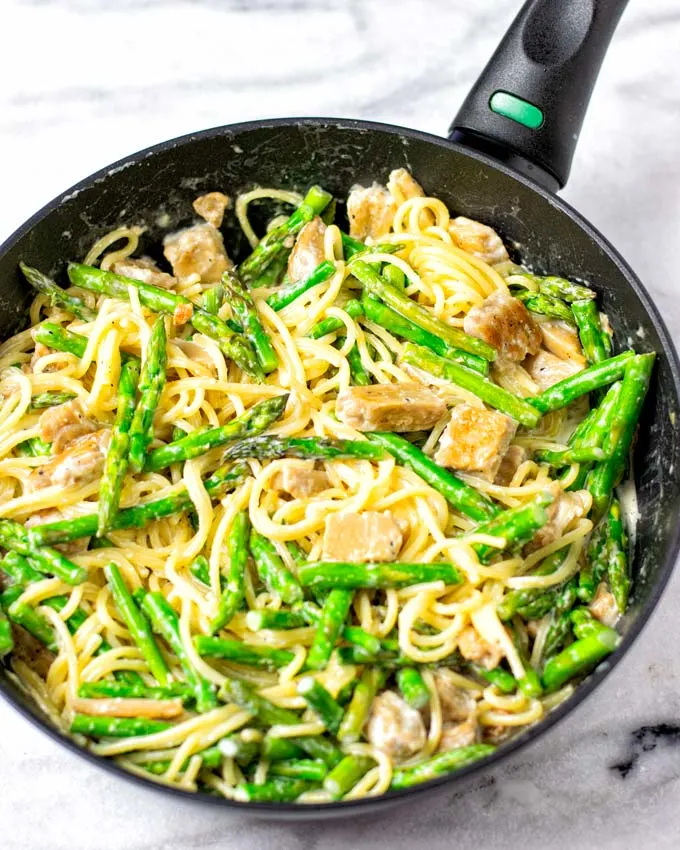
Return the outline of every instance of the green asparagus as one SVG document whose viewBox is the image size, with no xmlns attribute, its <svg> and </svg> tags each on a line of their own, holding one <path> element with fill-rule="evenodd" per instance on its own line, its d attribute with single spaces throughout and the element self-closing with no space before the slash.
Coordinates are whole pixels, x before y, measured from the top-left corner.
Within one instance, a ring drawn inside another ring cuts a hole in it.
<svg viewBox="0 0 680 850">
<path fill-rule="evenodd" d="M 60 405 L 72 400 L 76 397 L 73 393 L 65 392 L 43 392 L 32 396 L 30 406 L 31 410 L 39 410 Z"/>
<path fill-rule="evenodd" d="M 210 622 L 210 629 L 212 634 L 228 625 L 236 612 L 243 604 L 245 593 L 245 575 L 248 558 L 248 538 L 250 526 L 248 511 L 241 511 L 234 518 L 227 540 L 227 548 L 228 566 L 225 585 L 219 600 L 217 616 Z"/>
<path fill-rule="evenodd" d="M 605 340 L 606 332 L 602 329 L 598 310 L 593 300 L 579 300 L 572 303 L 572 312 L 577 325 L 582 348 L 587 360 L 591 364 L 600 362 L 608 358 L 608 348 Z"/>
<path fill-rule="evenodd" d="M 407 767 L 400 767 L 393 772 L 391 789 L 395 790 L 407 788 L 457 770 L 494 752 L 495 746 L 487 744 L 473 744 L 437 754 L 417 764 Z"/>
<path fill-rule="evenodd" d="M 540 314 L 559 319 L 573 325 L 575 322 L 571 308 L 560 299 L 553 297 L 549 297 L 540 293 L 534 293 L 527 291 L 515 292 L 515 297 L 524 304 L 527 309 L 531 312 Z"/>
<path fill-rule="evenodd" d="M 419 670 L 414 667 L 404 667 L 399 670 L 396 675 L 397 683 L 402 696 L 407 703 L 412 707 L 419 710 L 425 707 L 430 702 L 430 692 Z"/>
<path fill-rule="evenodd" d="M 261 610 L 250 610 L 246 616 L 246 624 L 248 629 L 252 631 L 259 631 L 264 629 L 281 630 L 293 629 L 304 627 L 307 623 L 305 617 L 300 613 L 295 611 L 283 610 L 259 609 Z"/>
<path fill-rule="evenodd" d="M 554 496 L 547 491 L 540 494 L 526 505 L 506 510 L 487 522 L 477 526 L 472 533 L 476 535 L 481 534 L 505 538 L 505 549 L 516 550 L 532 539 L 536 532 L 544 526 L 548 520 L 547 507 L 553 502 Z M 481 563 L 487 563 L 492 556 L 502 551 L 489 545 L 476 543 L 473 546 Z"/>
<path fill-rule="evenodd" d="M 314 339 L 318 339 L 326 335 L 342 329 L 345 327 L 344 321 L 334 316 L 329 316 L 318 323 L 310 330 L 307 336 Z M 351 318 L 356 319 L 362 316 L 364 311 L 361 302 L 353 298 L 341 307 Z"/>
<path fill-rule="evenodd" d="M 358 588 L 399 588 L 417 584 L 435 581 L 442 581 L 448 585 L 455 585 L 461 582 L 460 574 L 453 564 L 444 562 L 432 563 L 354 563 L 332 562 L 311 562 L 299 568 L 298 577 L 301 584 L 305 587 L 352 590 Z"/>
<path fill-rule="evenodd" d="M 154 734 L 171 728 L 172 724 L 162 721 L 134 717 L 130 718 L 98 716 L 93 716 L 81 714 L 74 714 L 70 729 L 71 733 L 86 735 L 92 737 L 104 737 L 127 738 Z"/>
<path fill-rule="evenodd" d="M 310 708 L 315 712 L 326 727 L 334 736 L 337 732 L 344 714 L 342 707 L 324 687 L 311 676 L 303 677 L 298 683 L 297 691 L 305 700 Z"/>
<path fill-rule="evenodd" d="M 302 793 L 313 788 L 314 784 L 306 780 L 281 776 L 274 776 L 261 784 L 255 784 L 246 782 L 236 785 L 234 789 L 234 799 L 241 802 L 266 802 L 271 803 L 290 802 L 296 800 Z"/>
<path fill-rule="evenodd" d="M 20 261 L 19 266 L 24 276 L 31 286 L 47 297 L 51 305 L 62 307 L 83 321 L 90 322 L 96 318 L 96 313 L 87 306 L 82 298 L 67 292 L 45 275 L 36 269 Z"/>
<path fill-rule="evenodd" d="M 338 731 L 337 736 L 340 741 L 347 743 L 358 741 L 367 718 L 374 698 L 384 682 L 385 676 L 384 672 L 374 667 L 368 667 L 364 671 L 353 693 L 352 698 L 346 710 Z"/>
<path fill-rule="evenodd" d="M 139 378 L 139 399 L 129 429 L 129 461 L 132 472 L 141 472 L 146 460 L 148 447 L 153 439 L 153 420 L 166 380 L 167 350 L 167 339 L 164 316 L 159 316 L 154 324 L 146 351 L 146 354 Z"/>
<path fill-rule="evenodd" d="M 609 586 L 614 597 L 619 612 L 623 613 L 627 606 L 630 588 L 630 579 L 628 567 L 627 549 L 628 549 L 619 500 L 614 497 L 609 506 L 608 518 L 609 528 L 609 539 L 607 556 L 608 568 L 607 575 Z"/>
<path fill-rule="evenodd" d="M 291 759 L 274 762 L 269 768 L 268 773 L 271 776 L 283 776 L 318 782 L 322 781 L 328 772 L 328 767 L 321 759 Z"/>
<path fill-rule="evenodd" d="M 207 657 L 214 657 L 249 666 L 271 670 L 288 665 L 294 660 L 294 653 L 286 650 L 256 645 L 246 644 L 239 640 L 215 637 L 207 635 L 196 635 L 194 639 L 194 644 L 199 655 Z"/>
<path fill-rule="evenodd" d="M 286 284 L 266 299 L 267 305 L 277 312 L 290 304 L 300 296 L 316 286 L 326 281 L 333 276 L 336 270 L 334 263 L 327 261 L 323 261 L 312 273 L 310 276 L 304 279 Z"/>
<path fill-rule="evenodd" d="M 558 689 L 572 678 L 585 674 L 591 670 L 604 658 L 616 648 L 619 638 L 615 630 L 603 626 L 601 630 L 594 634 L 578 639 L 557 655 L 547 661 L 543 674 L 543 683 L 546 690 L 553 691 Z"/>
<path fill-rule="evenodd" d="M 347 755 L 343 760 L 330 771 L 324 780 L 323 787 L 335 800 L 340 799 L 352 789 L 357 783 L 375 764 L 371 758 L 364 756 Z"/>
<path fill-rule="evenodd" d="M 318 437 L 304 437 L 294 438 L 267 435 L 246 438 L 227 448 L 223 455 L 223 460 L 230 460 L 254 458 L 259 460 L 289 457 L 314 460 L 361 459 L 376 461 L 384 458 L 384 452 L 376 446 L 365 440 L 355 440 L 333 439 Z"/>
<path fill-rule="evenodd" d="M 225 291 L 226 302 L 230 305 L 234 317 L 240 324 L 246 337 L 250 342 L 253 348 L 264 373 L 269 374 L 278 367 L 278 359 L 271 341 L 260 320 L 252 295 L 233 270 L 226 270 L 221 281 Z"/>
<path fill-rule="evenodd" d="M 0 524 L 0 546 L 18 553 L 27 558 L 30 565 L 39 572 L 56 576 L 66 583 L 73 585 L 81 584 L 89 577 L 86 569 L 77 565 L 65 557 L 61 552 L 41 544 L 39 549 L 34 543 L 29 532 L 18 523 L 8 519 L 1 519 Z"/>
<path fill-rule="evenodd" d="M 335 585 L 325 600 L 315 635 L 307 657 L 306 664 L 308 669 L 316 670 L 323 669 L 327 666 L 349 611 L 353 596 L 352 590 L 339 589 Z M 299 573 L 308 569 L 309 565 L 299 568 Z"/>
<path fill-rule="evenodd" d="M 284 602 L 290 604 L 302 599 L 303 593 L 299 583 L 292 573 L 287 569 L 273 544 L 265 537 L 252 529 L 250 535 L 250 551 L 254 559 L 259 576 L 270 591 L 279 595 Z"/>
</svg>

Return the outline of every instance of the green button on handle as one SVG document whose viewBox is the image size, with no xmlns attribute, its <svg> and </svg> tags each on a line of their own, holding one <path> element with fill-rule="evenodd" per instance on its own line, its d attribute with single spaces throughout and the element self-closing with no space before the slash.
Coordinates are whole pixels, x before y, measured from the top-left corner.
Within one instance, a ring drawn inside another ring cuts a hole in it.
<svg viewBox="0 0 680 850">
<path fill-rule="evenodd" d="M 531 129 L 537 129 L 543 124 L 544 116 L 541 109 L 517 96 L 503 91 L 496 91 L 491 97 L 489 103 L 490 109 L 496 113 L 510 119 Z"/>
</svg>

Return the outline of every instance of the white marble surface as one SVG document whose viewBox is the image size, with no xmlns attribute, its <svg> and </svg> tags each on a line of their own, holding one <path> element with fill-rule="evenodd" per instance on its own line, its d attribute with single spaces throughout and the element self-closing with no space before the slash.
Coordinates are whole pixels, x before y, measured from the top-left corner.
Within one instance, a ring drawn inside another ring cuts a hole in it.
<svg viewBox="0 0 680 850">
<path fill-rule="evenodd" d="M 0 67 L 0 240 L 47 200 L 88 173 L 133 150 L 194 129 L 264 116 L 323 115 L 367 117 L 441 133 L 518 6 L 518 0 L 325 0 L 116 0 L 2 0 Z M 9 850 L 207 850 L 214 847 L 235 850 L 338 850 L 342 847 L 515 848 L 675 848 L 680 846 L 680 768 L 678 734 L 662 737 L 623 780 L 610 766 L 631 754 L 631 733 L 643 725 L 680 722 L 680 663 L 678 659 L 680 579 L 672 582 L 652 621 L 625 660 L 593 697 L 550 735 L 483 778 L 466 793 L 347 823 L 290 825 L 259 822 L 172 801 L 125 784 L 60 749 L 5 705 L 0 705 L 0 849 Z M 657 299 L 677 339 L 680 334 L 675 254 L 680 213 L 680 7 L 677 0 L 636 0 L 627 10 L 598 83 L 565 195 L 622 250 Z"/>
</svg>

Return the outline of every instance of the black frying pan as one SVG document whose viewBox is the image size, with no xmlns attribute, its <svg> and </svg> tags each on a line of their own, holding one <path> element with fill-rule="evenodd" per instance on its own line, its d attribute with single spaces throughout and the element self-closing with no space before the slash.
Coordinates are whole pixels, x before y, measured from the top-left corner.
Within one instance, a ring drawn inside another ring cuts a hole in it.
<svg viewBox="0 0 680 850">
<path fill-rule="evenodd" d="M 638 350 L 656 350 L 658 365 L 641 424 L 635 455 L 635 469 L 640 511 L 633 563 L 634 580 L 632 602 L 622 622 L 623 640 L 614 654 L 577 689 L 576 694 L 538 725 L 503 745 L 494 755 L 451 776 L 375 799 L 309 806 L 290 804 L 242 804 L 167 788 L 127 774 L 111 762 L 92 756 L 50 725 L 39 709 L 20 692 L 0 666 L 0 691 L 21 712 L 63 745 L 130 781 L 171 794 L 262 815 L 281 817 L 333 816 L 390 805 L 465 780 L 542 734 L 583 700 L 626 653 L 654 609 L 670 575 L 680 544 L 678 521 L 680 506 L 680 444 L 674 422 L 680 413 L 680 368 L 668 331 L 643 286 L 612 245 L 552 192 L 565 184 L 587 103 L 605 51 L 627 0 L 529 0 L 453 122 L 449 140 L 410 130 L 367 122 L 326 119 L 260 121 L 217 128 L 170 141 L 131 156 L 90 177 L 44 207 L 0 248 L 0 324 L 6 337 L 24 327 L 31 294 L 16 270 L 20 259 L 62 277 L 66 259 L 81 258 L 97 236 L 124 222 L 147 225 L 145 251 L 152 253 L 163 229 L 185 226 L 193 219 L 191 201 L 200 193 L 220 188 L 234 194 L 258 184 L 302 189 L 317 181 L 343 199 L 353 183 L 385 179 L 391 169 L 403 166 L 411 170 L 429 194 L 437 195 L 454 212 L 494 226 L 520 259 L 538 272 L 585 279 L 596 289 L 622 347 L 630 337 Z M 246 251 L 232 218 L 224 224 L 230 252 Z"/>
</svg>

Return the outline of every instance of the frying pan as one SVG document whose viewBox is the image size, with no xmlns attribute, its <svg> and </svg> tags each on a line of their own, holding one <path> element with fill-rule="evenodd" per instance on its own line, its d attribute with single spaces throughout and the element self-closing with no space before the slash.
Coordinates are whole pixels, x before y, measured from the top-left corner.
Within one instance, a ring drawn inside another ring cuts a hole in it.
<svg viewBox="0 0 680 850">
<path fill-rule="evenodd" d="M 0 247 L 0 326 L 5 337 L 25 327 L 30 295 L 16 268 L 20 259 L 62 278 L 66 259 L 81 258 L 97 237 L 124 222 L 147 226 L 143 250 L 154 255 L 163 232 L 189 224 L 193 218 L 191 202 L 198 194 L 219 188 L 234 194 L 260 184 L 301 189 L 318 182 L 342 199 L 353 184 L 383 180 L 393 168 L 407 167 L 431 194 L 438 196 L 452 211 L 494 226 L 519 259 L 538 273 L 554 273 L 590 282 L 616 330 L 615 343 L 657 353 L 657 366 L 641 423 L 634 458 L 639 514 L 632 566 L 634 580 L 631 604 L 621 623 L 623 638 L 616 652 L 576 689 L 576 693 L 539 724 L 503 745 L 483 762 L 408 790 L 354 802 L 301 806 L 293 804 L 244 804 L 163 787 L 128 774 L 111 762 L 97 758 L 57 731 L 0 667 L 0 691 L 21 713 L 66 747 L 127 780 L 175 796 L 277 818 L 337 816 L 384 807 L 463 783 L 544 733 L 590 694 L 627 652 L 654 609 L 669 578 L 680 544 L 677 516 L 680 511 L 680 445 L 675 424 L 680 412 L 680 369 L 670 335 L 644 287 L 614 248 L 584 219 L 554 194 L 567 180 L 575 146 L 598 69 L 627 0 L 531 0 L 525 4 L 453 122 L 448 140 L 407 129 L 362 121 L 326 119 L 267 120 L 224 126 L 169 141 L 128 157 L 82 181 L 38 212 Z M 224 223 L 226 241 L 234 254 L 247 252 L 233 217 Z"/>
</svg>

